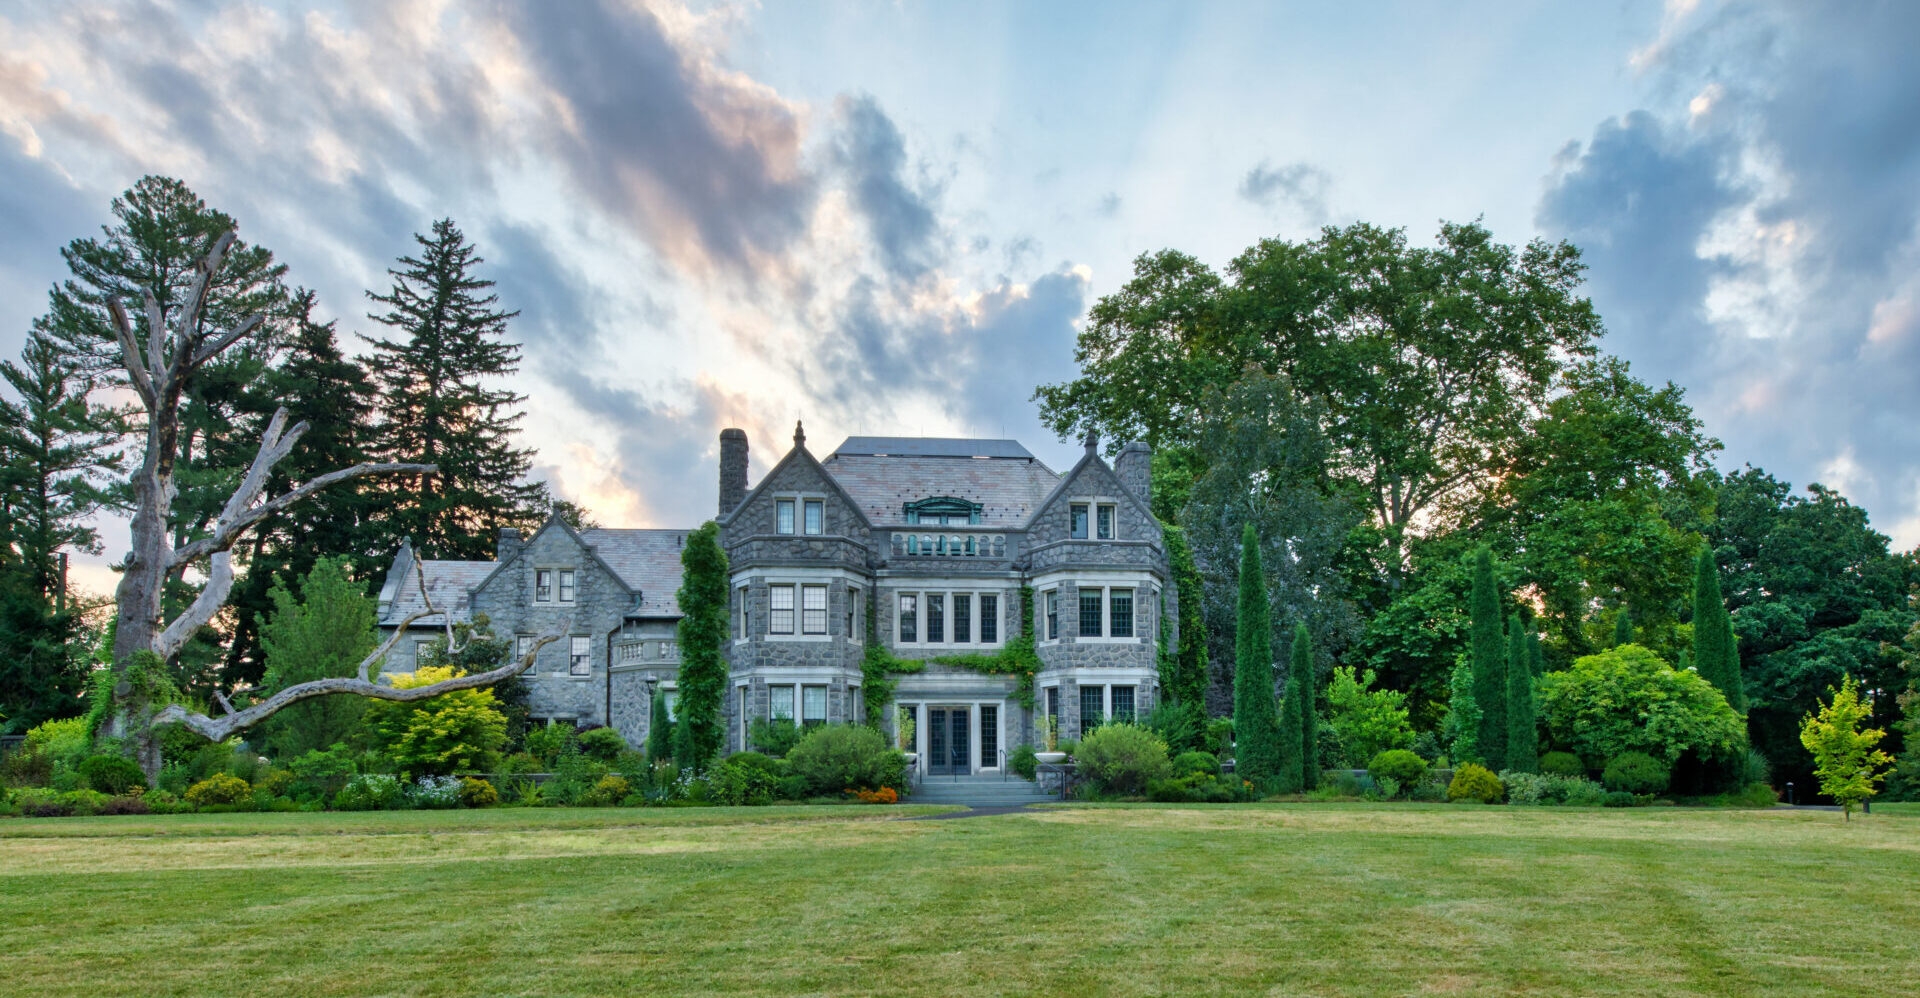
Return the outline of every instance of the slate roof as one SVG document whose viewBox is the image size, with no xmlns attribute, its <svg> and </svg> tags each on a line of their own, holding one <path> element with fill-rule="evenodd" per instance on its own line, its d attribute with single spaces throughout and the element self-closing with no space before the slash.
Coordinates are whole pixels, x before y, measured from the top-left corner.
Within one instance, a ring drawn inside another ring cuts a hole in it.
<svg viewBox="0 0 1920 998">
<path fill-rule="evenodd" d="M 903 505 L 935 496 L 951 496 L 982 504 L 982 524 L 1010 528 L 1024 527 L 1062 479 L 1013 440 L 961 440 L 941 438 L 852 437 L 821 463 L 875 524 L 904 524 Z"/>
<path fill-rule="evenodd" d="M 594 528 L 581 532 L 580 537 L 620 578 L 628 587 L 641 592 L 642 602 L 637 612 L 649 616 L 681 616 L 676 597 L 682 578 L 681 554 L 689 531 L 668 529 L 626 529 Z"/>
<path fill-rule="evenodd" d="M 486 578 L 497 565 L 492 561 L 423 560 L 421 564 L 433 607 L 441 612 L 416 622 L 415 627 L 444 625 L 443 613 L 451 612 L 456 622 L 469 619 L 471 590 Z M 421 596 L 418 577 L 409 569 L 381 623 L 395 626 L 408 616 L 426 608 Z"/>
</svg>

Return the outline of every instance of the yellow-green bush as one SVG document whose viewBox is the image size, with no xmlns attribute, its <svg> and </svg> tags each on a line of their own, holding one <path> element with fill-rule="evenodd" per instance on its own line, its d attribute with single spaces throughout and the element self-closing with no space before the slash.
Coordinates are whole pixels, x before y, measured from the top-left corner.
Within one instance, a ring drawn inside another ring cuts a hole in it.
<svg viewBox="0 0 1920 998">
<path fill-rule="evenodd" d="M 588 806 L 610 806 L 619 804 L 631 791 L 630 781 L 618 774 L 609 774 L 601 776 L 581 802 Z"/>
<path fill-rule="evenodd" d="M 223 773 L 219 773 L 190 786 L 185 795 L 185 800 L 198 807 L 233 804 L 248 796 L 252 788 L 245 780 Z"/>
<path fill-rule="evenodd" d="M 499 796 L 495 787 L 488 780 L 472 777 L 463 777 L 459 793 L 461 804 L 466 807 L 474 808 L 495 806 L 499 801 Z"/>
<path fill-rule="evenodd" d="M 1504 788 L 1498 777 L 1488 769 L 1477 764 L 1466 763 L 1456 769 L 1447 791 L 1448 801 L 1475 800 L 1490 804 L 1500 801 L 1504 793 Z"/>
</svg>

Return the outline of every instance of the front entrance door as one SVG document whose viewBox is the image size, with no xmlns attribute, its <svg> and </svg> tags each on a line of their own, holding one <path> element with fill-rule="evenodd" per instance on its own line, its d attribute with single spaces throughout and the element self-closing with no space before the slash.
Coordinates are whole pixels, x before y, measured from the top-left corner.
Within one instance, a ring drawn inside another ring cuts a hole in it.
<svg viewBox="0 0 1920 998">
<path fill-rule="evenodd" d="M 970 771 L 970 728 L 968 707 L 929 707 L 928 712 L 928 727 L 929 747 L 928 773 L 932 775 L 964 775 Z"/>
</svg>

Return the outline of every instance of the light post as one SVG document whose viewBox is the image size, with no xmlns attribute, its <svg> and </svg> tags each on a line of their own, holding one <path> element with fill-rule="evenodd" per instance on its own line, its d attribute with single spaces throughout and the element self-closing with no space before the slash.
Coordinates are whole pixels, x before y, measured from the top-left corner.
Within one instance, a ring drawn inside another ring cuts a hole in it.
<svg viewBox="0 0 1920 998">
<path fill-rule="evenodd" d="M 1791 781 L 1787 781 L 1786 786 L 1788 793 L 1790 806 L 1795 804 L 1795 798 L 1794 783 Z"/>
</svg>

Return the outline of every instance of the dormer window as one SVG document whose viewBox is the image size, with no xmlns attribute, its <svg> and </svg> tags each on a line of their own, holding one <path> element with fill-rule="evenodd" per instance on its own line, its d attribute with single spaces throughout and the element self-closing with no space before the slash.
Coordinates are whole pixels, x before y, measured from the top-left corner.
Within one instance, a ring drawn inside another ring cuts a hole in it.
<svg viewBox="0 0 1920 998">
<path fill-rule="evenodd" d="M 981 517 L 984 510 L 981 504 L 950 496 L 940 496 L 902 504 L 906 522 L 910 524 L 943 525 L 976 525 L 981 523 Z"/>
</svg>

